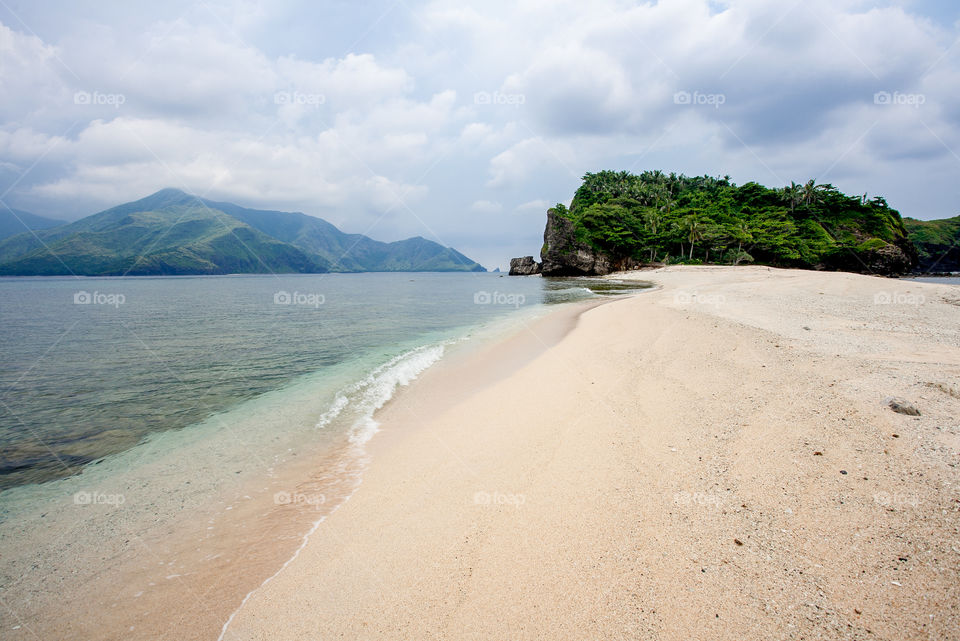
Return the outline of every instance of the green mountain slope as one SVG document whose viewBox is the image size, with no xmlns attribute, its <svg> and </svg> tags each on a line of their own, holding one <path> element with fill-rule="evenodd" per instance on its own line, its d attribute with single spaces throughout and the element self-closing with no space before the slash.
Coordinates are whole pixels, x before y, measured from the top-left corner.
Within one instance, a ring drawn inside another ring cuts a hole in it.
<svg viewBox="0 0 960 641">
<path fill-rule="evenodd" d="M 908 232 L 911 240 L 917 248 L 919 259 L 919 272 L 955 272 L 960 271 L 960 215 L 953 218 L 925 221 L 908 218 L 903 219 L 904 225 Z"/>
<path fill-rule="evenodd" d="M 118 206 L 72 223 L 32 233 L 22 233 L 0 241 L 0 275 L 119 275 L 262 273 L 312 273 L 332 271 L 483 271 L 482 267 L 454 250 L 421 238 L 384 244 L 361 235 L 346 234 L 324 220 L 298 213 L 247 209 L 233 204 L 208 201 L 174 189 L 164 189 L 143 199 Z"/>
<path fill-rule="evenodd" d="M 66 224 L 65 221 L 40 216 L 24 211 L 16 209 L 9 209 L 0 205 L 0 239 L 7 238 L 24 232 L 28 230 L 39 230 L 46 229 Z"/>
<path fill-rule="evenodd" d="M 36 237 L 20 235 L 0 243 L 0 275 L 93 275 L 208 274 L 283 272 L 326 272 L 326 266 L 301 250 L 277 240 L 226 215 L 195 204 L 172 204 L 148 211 L 137 211 L 138 207 L 121 206 L 58 228 L 36 232 Z"/>
<path fill-rule="evenodd" d="M 223 211 L 257 229 L 271 236 L 319 256 L 329 265 L 332 271 L 485 271 L 482 266 L 453 249 L 419 237 L 388 243 L 377 241 L 360 234 L 347 234 L 323 219 L 298 213 L 247 209 L 230 203 L 203 201 L 209 206 Z"/>
</svg>

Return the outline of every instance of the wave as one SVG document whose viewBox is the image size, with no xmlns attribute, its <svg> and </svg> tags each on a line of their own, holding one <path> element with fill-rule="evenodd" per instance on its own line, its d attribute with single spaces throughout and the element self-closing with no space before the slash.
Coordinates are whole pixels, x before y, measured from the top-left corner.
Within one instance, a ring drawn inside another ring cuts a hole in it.
<svg viewBox="0 0 960 641">
<path fill-rule="evenodd" d="M 424 371 L 442 358 L 447 342 L 438 344 L 422 346 L 399 355 L 372 370 L 366 377 L 337 393 L 331 406 L 319 419 L 316 425 L 317 429 L 323 429 L 342 417 L 342 422 L 349 421 L 348 433 L 351 442 L 357 445 L 365 444 L 379 429 L 379 423 L 373 419 L 373 415 L 391 399 L 398 388 L 407 385 L 414 380 Z"/>
<path fill-rule="evenodd" d="M 422 346 L 399 355 L 372 370 L 366 377 L 337 393 L 329 409 L 320 416 L 315 427 L 322 430 L 342 416 L 346 420 L 352 420 L 348 433 L 351 444 L 361 448 L 379 429 L 379 424 L 373 417 L 376 411 L 383 407 L 393 396 L 399 387 L 408 385 L 424 371 L 441 359 L 447 346 L 452 340 L 437 344 Z M 313 523 L 309 530 L 303 535 L 299 546 L 294 553 L 278 570 L 245 596 L 223 625 L 217 641 L 223 641 L 234 618 L 246 604 L 253 594 L 279 575 L 296 559 L 307 544 L 311 536 L 325 520 L 326 515 Z M 331 513 L 340 507 L 342 503 L 333 507 Z"/>
<path fill-rule="evenodd" d="M 579 286 L 575 286 L 573 287 L 566 287 L 558 291 L 565 293 L 575 293 L 573 292 L 584 294 L 588 297 L 596 296 L 598 294 L 592 289 L 587 287 Z"/>
</svg>

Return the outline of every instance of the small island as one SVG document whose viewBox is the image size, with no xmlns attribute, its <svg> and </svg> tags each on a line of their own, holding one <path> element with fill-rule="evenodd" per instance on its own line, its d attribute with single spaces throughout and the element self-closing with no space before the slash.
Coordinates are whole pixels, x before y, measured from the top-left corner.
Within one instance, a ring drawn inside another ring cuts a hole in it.
<svg viewBox="0 0 960 641">
<path fill-rule="evenodd" d="M 891 276 L 910 273 L 917 270 L 947 272 L 960 269 L 960 255 L 955 243 L 960 236 L 960 217 L 941 221 L 906 220 L 880 196 L 849 196 L 830 184 L 794 183 L 782 188 L 771 188 L 752 182 L 737 186 L 728 177 L 688 176 L 656 170 L 638 174 L 610 171 L 586 174 L 569 207 L 559 204 L 548 210 L 540 264 L 530 256 L 512 259 L 510 275 L 578 276 L 603 274 L 666 264 L 759 264 L 779 267 L 854 272 Z"/>
</svg>

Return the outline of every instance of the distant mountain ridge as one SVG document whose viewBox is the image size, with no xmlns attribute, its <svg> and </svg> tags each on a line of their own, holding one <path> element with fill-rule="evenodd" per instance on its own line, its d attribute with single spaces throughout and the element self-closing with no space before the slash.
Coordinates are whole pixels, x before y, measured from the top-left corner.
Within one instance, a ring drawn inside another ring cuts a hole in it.
<svg viewBox="0 0 960 641">
<path fill-rule="evenodd" d="M 0 240 L 22 233 L 28 230 L 41 230 L 66 224 L 66 221 L 54 219 L 38 215 L 28 212 L 16 209 L 10 209 L 0 206 Z"/>
<path fill-rule="evenodd" d="M 169 187 L 137 201 L 119 205 L 69 224 L 19 234 L 0 240 L 0 275 L 165 275 L 250 273 L 307 273 L 385 271 L 485 271 L 483 267 L 455 250 L 420 237 L 385 244 L 360 234 L 346 234 L 325 220 L 300 213 L 249 209 L 232 203 L 211 201 Z"/>
</svg>

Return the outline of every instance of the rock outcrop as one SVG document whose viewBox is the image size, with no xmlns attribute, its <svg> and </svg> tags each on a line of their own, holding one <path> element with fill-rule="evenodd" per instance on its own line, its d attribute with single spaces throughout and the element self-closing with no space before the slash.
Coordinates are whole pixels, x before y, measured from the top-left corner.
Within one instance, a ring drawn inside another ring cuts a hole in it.
<svg viewBox="0 0 960 641">
<path fill-rule="evenodd" d="M 603 275 L 618 271 L 633 269 L 639 266 L 640 262 L 630 257 L 610 255 L 600 251 L 587 244 L 577 240 L 573 222 L 557 213 L 554 208 L 547 211 L 547 221 L 544 233 L 544 244 L 541 254 L 543 276 L 568 276 Z"/>
<path fill-rule="evenodd" d="M 858 251 L 840 250 L 828 258 L 820 268 L 834 270 L 889 276 L 907 274 L 913 271 L 917 263 L 917 249 L 907 237 L 903 237 L 894 242 L 875 249 Z"/>
<path fill-rule="evenodd" d="M 535 275 L 541 273 L 541 264 L 536 262 L 532 256 L 524 256 L 526 257 L 515 258 L 511 259 L 509 275 Z"/>
<path fill-rule="evenodd" d="M 918 253 L 918 263 L 916 271 L 923 273 L 947 273 L 960 272 L 960 215 L 953 218 L 923 221 L 904 217 L 903 222 Z"/>
</svg>

